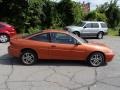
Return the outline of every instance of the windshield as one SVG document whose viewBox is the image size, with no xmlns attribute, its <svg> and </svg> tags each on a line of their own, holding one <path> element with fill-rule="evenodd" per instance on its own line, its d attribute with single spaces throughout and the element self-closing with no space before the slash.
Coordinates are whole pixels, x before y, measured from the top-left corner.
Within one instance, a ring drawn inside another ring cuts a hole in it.
<svg viewBox="0 0 120 90">
<path fill-rule="evenodd" d="M 77 36 L 77 35 L 70 33 L 78 42 L 83 43 L 88 43 L 88 41 L 87 40 Z"/>
<path fill-rule="evenodd" d="M 82 22 L 78 25 L 81 27 L 82 27 L 86 24 L 83 22 Z"/>
</svg>

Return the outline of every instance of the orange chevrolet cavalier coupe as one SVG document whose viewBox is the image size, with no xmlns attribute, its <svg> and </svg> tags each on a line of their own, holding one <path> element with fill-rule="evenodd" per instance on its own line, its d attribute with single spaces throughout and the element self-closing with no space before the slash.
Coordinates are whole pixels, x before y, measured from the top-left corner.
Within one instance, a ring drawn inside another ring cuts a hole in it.
<svg viewBox="0 0 120 90">
<path fill-rule="evenodd" d="M 96 67 L 100 66 L 105 63 L 111 61 L 114 55 L 114 54 L 111 49 L 110 49 L 106 46 L 101 44 L 89 42 L 69 32 L 60 30 L 45 30 L 43 31 L 38 33 L 23 37 L 19 37 L 11 39 L 10 44 L 9 48 L 8 46 L 8 51 L 11 56 L 20 58 L 21 62 L 26 65 L 30 65 L 35 64 L 37 60 L 41 59 L 45 60 L 46 59 L 51 60 L 49 59 L 56 60 L 79 60 L 86 61 L 92 66 Z"/>
</svg>

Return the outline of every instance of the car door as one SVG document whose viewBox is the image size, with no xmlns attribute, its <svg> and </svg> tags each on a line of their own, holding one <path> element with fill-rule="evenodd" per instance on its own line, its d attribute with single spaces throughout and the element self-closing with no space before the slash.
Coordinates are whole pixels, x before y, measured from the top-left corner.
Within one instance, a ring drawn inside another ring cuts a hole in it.
<svg viewBox="0 0 120 90">
<path fill-rule="evenodd" d="M 99 30 L 99 23 L 92 23 L 91 33 L 90 36 L 96 36 L 98 34 Z"/>
<path fill-rule="evenodd" d="M 51 59 L 55 59 L 68 60 L 82 60 L 84 58 L 85 54 L 85 48 L 83 48 L 83 45 L 75 45 L 76 39 L 67 34 L 61 33 L 51 33 L 51 46 L 49 50 L 50 50 L 50 53 Z"/>
<path fill-rule="evenodd" d="M 87 23 L 84 27 L 83 32 L 82 30 L 83 36 L 87 37 L 91 36 L 89 37 L 96 36 L 99 30 L 99 24 L 97 23 Z"/>
<path fill-rule="evenodd" d="M 90 36 L 92 27 L 92 24 L 90 23 L 86 23 L 83 27 L 83 29 L 81 33 L 81 36 L 86 37 Z"/>
<path fill-rule="evenodd" d="M 49 33 L 40 33 L 42 34 L 35 35 L 29 38 L 31 41 L 32 39 L 32 48 L 37 51 L 38 57 L 41 59 L 49 59 L 50 58 L 49 49 L 50 45 L 51 45 L 49 37 Z"/>
</svg>

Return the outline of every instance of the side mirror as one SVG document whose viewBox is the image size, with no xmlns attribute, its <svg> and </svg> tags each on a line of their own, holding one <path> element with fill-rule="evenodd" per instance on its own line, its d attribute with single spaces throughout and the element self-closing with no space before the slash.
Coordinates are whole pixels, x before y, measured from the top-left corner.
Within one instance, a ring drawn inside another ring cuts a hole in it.
<svg viewBox="0 0 120 90">
<path fill-rule="evenodd" d="M 87 28 L 85 25 L 83 28 Z"/>
<path fill-rule="evenodd" d="M 75 45 L 80 45 L 80 44 L 76 39 Z"/>
</svg>

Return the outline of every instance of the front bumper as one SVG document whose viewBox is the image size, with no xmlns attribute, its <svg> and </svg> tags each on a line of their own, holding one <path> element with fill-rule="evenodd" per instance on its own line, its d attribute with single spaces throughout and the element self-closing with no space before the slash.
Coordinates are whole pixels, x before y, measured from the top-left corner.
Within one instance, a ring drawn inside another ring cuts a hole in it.
<svg viewBox="0 0 120 90">
<path fill-rule="evenodd" d="M 112 61 L 115 55 L 114 53 L 106 53 L 105 57 L 106 55 L 106 61 L 108 62 Z"/>
</svg>

